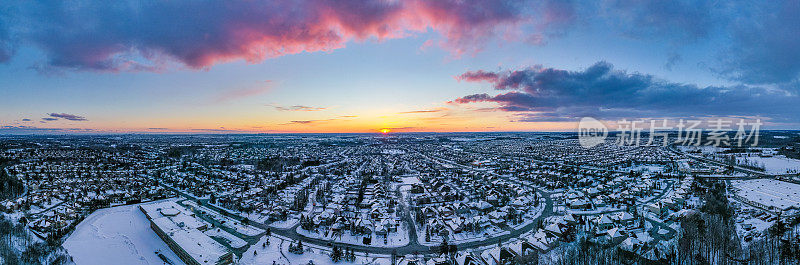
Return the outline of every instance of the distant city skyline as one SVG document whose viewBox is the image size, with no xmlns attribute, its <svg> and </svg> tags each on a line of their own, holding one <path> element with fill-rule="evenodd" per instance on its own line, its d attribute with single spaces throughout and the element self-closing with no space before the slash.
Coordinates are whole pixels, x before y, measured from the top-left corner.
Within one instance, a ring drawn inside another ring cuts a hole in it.
<svg viewBox="0 0 800 265">
<path fill-rule="evenodd" d="M 581 116 L 613 122 L 620 119 L 694 119 L 731 118 L 762 119 L 762 130 L 800 128 L 800 1 L 479 1 L 409 1 L 174 1 L 162 2 L 12 1 L 0 7 L 0 134 L 103 133 L 282 133 L 443 132 L 523 131 L 574 131 Z"/>
</svg>

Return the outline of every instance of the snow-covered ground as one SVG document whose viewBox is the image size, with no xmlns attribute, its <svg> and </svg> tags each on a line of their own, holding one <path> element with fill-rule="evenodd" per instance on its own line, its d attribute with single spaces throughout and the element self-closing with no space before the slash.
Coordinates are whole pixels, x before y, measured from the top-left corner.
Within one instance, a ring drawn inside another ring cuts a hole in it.
<svg viewBox="0 0 800 265">
<path fill-rule="evenodd" d="M 300 227 L 295 228 L 298 233 L 311 238 L 317 238 L 336 242 L 376 247 L 397 247 L 404 246 L 409 244 L 408 232 L 402 224 L 397 228 L 397 232 L 393 232 L 388 234 L 384 242 L 384 236 L 379 236 L 372 232 L 372 241 L 370 245 L 363 244 L 363 235 L 352 236 L 350 232 L 345 232 L 340 236 L 333 236 L 325 231 L 317 231 L 317 232 L 305 230 Z"/>
<path fill-rule="evenodd" d="M 762 210 L 750 206 L 746 204 L 740 203 L 731 198 L 734 202 L 733 203 L 737 209 L 737 213 L 735 221 L 736 223 L 736 230 L 740 239 L 746 242 L 751 241 L 755 238 L 765 234 L 767 229 L 773 225 L 777 219 L 777 217 Z"/>
<path fill-rule="evenodd" d="M 284 229 L 286 228 L 290 228 L 298 224 L 299 223 L 299 219 L 295 217 L 291 217 L 284 221 L 279 221 L 273 222 L 268 225 L 271 227 Z"/>
<path fill-rule="evenodd" d="M 369 257 L 358 256 L 354 262 L 340 261 L 334 264 L 329 255 L 329 250 L 323 250 L 315 248 L 310 248 L 306 250 L 304 254 L 299 255 L 287 252 L 288 246 L 291 241 L 280 238 L 274 236 L 270 237 L 264 236 L 259 241 L 244 252 L 238 263 L 240 264 L 267 265 L 273 264 L 282 265 L 294 264 L 299 265 L 303 265 L 308 264 L 310 260 L 316 265 L 335 265 L 365 264 L 386 265 L 391 264 L 391 260 L 387 257 L 374 255 Z M 265 246 L 268 239 L 270 244 Z"/>
<path fill-rule="evenodd" d="M 741 236 L 751 231 L 759 233 L 763 233 L 765 231 L 774 224 L 774 222 L 763 220 L 770 218 L 770 215 L 763 215 L 760 219 L 754 215 L 745 215 L 747 216 L 742 216 L 741 221 L 737 217 L 737 230 Z"/>
<path fill-rule="evenodd" d="M 451 233 L 451 239 L 447 242 L 458 244 L 463 243 L 480 241 L 509 234 L 510 234 L 510 231 L 504 230 L 493 226 L 483 231 L 478 233 L 463 232 L 461 233 Z M 422 241 L 418 241 L 423 245 L 430 246 L 437 246 L 441 245 L 442 240 L 440 236 L 433 236 L 430 242 L 424 242 L 424 230 L 422 234 L 423 236 Z"/>
<path fill-rule="evenodd" d="M 695 146 L 688 146 L 680 145 L 679 144 L 678 149 L 684 152 L 698 151 L 698 150 L 703 154 L 713 154 L 722 152 L 730 148 L 724 148 L 707 145 Z"/>
<path fill-rule="evenodd" d="M 529 212 L 525 213 L 523 220 L 520 224 L 512 225 L 512 228 L 516 230 L 521 229 L 530 224 L 531 223 L 542 214 L 546 206 L 546 200 L 542 198 L 541 197 L 539 205 L 532 208 Z"/>
<path fill-rule="evenodd" d="M 789 158 L 782 155 L 778 155 L 773 157 L 763 157 L 756 155 L 752 155 L 750 156 L 737 156 L 737 163 L 742 164 L 754 164 L 759 166 L 763 165 L 767 173 L 772 174 L 779 174 L 796 173 L 800 172 L 800 160 Z"/>
<path fill-rule="evenodd" d="M 44 203 L 41 207 L 36 205 L 31 206 L 31 211 L 30 209 L 29 213 L 34 214 L 36 214 L 53 207 L 58 205 L 59 204 L 63 202 L 57 198 L 53 198 L 49 203 Z"/>
<path fill-rule="evenodd" d="M 166 264 L 156 253 L 160 253 L 173 264 L 177 265 L 184 264 L 155 233 L 150 227 L 149 222 L 143 213 L 138 209 L 138 205 L 129 205 L 97 210 L 80 223 L 72 234 L 66 239 L 63 246 L 73 258 L 75 263 L 79 265 L 104 264 L 112 264 L 123 261 L 127 264 Z"/>
<path fill-rule="evenodd" d="M 490 238 L 502 236 L 510 233 L 510 231 L 502 229 L 491 224 L 489 227 L 479 232 L 465 232 L 456 233 L 449 229 L 450 232 L 448 238 L 448 242 L 458 244 L 463 243 L 480 241 L 490 239 Z M 418 241 L 420 245 L 429 246 L 439 246 L 444 239 L 439 235 L 432 235 L 429 242 L 425 240 L 426 233 L 423 225 L 422 228 L 418 229 L 417 234 Z"/>
</svg>

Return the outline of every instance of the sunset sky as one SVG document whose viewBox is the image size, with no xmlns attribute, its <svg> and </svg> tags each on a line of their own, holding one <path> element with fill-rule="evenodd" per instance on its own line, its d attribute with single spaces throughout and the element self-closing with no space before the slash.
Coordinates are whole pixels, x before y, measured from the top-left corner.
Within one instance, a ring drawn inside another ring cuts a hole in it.
<svg viewBox="0 0 800 265">
<path fill-rule="evenodd" d="M 291 1 L 9 1 L 0 6 L 0 134 L 33 133 L 125 133 L 347 132 L 412 131 L 570 131 L 582 116 L 603 119 L 744 117 L 764 119 L 770 129 L 800 129 L 800 1 L 529 1 L 449 0 L 365 1 Z"/>
</svg>

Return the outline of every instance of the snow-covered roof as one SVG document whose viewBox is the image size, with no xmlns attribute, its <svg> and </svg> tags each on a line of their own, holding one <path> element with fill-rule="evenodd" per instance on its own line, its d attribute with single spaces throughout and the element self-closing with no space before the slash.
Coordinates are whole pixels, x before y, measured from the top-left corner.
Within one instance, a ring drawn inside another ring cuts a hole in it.
<svg viewBox="0 0 800 265">
<path fill-rule="evenodd" d="M 749 200 L 769 207 L 773 207 L 780 210 L 786 210 L 792 208 L 800 208 L 800 185 L 792 183 L 769 179 L 754 179 L 756 180 L 737 181 L 733 181 L 733 184 L 738 190 L 736 194 Z"/>
<path fill-rule="evenodd" d="M 179 205 L 174 201 L 170 200 L 160 202 L 140 205 L 140 208 L 153 223 L 160 230 L 196 261 L 201 264 L 215 264 L 227 255 L 231 255 L 227 248 L 205 234 L 200 230 L 207 226 L 206 223 L 189 214 L 187 209 Z"/>
</svg>

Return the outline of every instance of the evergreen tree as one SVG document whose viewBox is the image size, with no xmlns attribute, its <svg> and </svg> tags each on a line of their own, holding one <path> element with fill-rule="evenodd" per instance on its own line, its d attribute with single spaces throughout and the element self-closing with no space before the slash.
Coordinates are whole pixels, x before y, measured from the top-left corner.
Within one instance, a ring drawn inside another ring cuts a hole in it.
<svg viewBox="0 0 800 265">
<path fill-rule="evenodd" d="M 330 255 L 332 261 L 334 262 L 338 262 L 343 259 L 342 258 L 343 254 L 341 248 L 337 246 L 333 246 L 332 251 Z"/>
<path fill-rule="evenodd" d="M 448 242 L 446 238 L 447 237 L 444 237 L 442 242 L 440 246 L 440 253 L 441 255 L 445 255 L 449 253 L 450 251 L 450 247 Z"/>
</svg>

